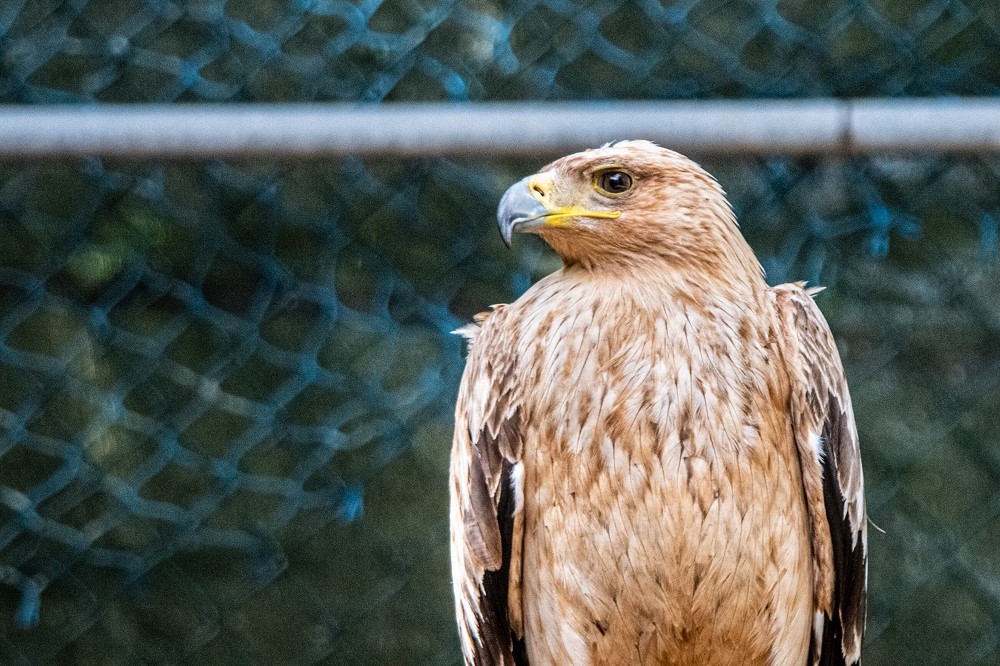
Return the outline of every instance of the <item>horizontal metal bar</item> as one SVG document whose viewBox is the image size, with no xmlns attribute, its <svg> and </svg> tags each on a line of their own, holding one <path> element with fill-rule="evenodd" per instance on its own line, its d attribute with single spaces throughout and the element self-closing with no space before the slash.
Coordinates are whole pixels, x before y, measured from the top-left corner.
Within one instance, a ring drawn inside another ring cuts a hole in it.
<svg viewBox="0 0 1000 666">
<path fill-rule="evenodd" d="M 702 154 L 838 154 L 922 151 L 947 152 L 1000 152 L 1000 98 L 841 100 L 830 99 L 728 101 L 642 102 L 460 103 L 434 104 L 391 103 L 372 105 L 300 104 L 0 106 L 0 158 L 44 158 L 95 155 L 135 158 L 187 158 L 257 156 L 290 157 L 362 155 L 370 156 L 503 155 L 558 154 L 622 139 L 644 138 L 681 151 Z"/>
</svg>

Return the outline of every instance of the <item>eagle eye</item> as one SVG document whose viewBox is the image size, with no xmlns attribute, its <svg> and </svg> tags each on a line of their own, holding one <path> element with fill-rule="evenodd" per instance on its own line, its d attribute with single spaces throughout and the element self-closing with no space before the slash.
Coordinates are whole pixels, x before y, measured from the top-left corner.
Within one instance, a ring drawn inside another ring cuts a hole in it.
<svg viewBox="0 0 1000 666">
<path fill-rule="evenodd" d="M 598 173 L 595 179 L 595 186 L 602 194 L 618 195 L 626 192 L 631 189 L 633 182 L 632 176 L 622 170 L 612 169 Z"/>
</svg>

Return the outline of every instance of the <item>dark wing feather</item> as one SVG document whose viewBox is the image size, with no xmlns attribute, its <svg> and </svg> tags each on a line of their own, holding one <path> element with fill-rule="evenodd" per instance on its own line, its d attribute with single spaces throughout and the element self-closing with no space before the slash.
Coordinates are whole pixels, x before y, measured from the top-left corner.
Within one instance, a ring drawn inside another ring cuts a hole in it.
<svg viewBox="0 0 1000 666">
<path fill-rule="evenodd" d="M 822 666 L 842 666 L 859 663 L 866 615 L 867 549 L 865 529 L 857 539 L 857 531 L 843 515 L 842 508 L 847 504 L 841 484 L 835 481 L 839 471 L 836 453 L 832 447 L 823 464 L 824 496 L 833 552 L 834 582 L 832 601 L 833 612 L 824 618 L 822 641 L 818 655 Z M 837 442 L 844 433 L 838 431 L 844 418 L 842 413 L 827 422 L 823 435 L 823 442 Z"/>
<path fill-rule="evenodd" d="M 775 289 L 784 329 L 783 348 L 792 383 L 791 410 L 811 523 L 816 589 L 816 621 L 809 663 L 825 666 L 847 666 L 859 663 L 866 615 L 867 561 L 867 529 L 860 450 L 849 392 L 835 343 L 824 318 L 808 292 L 799 285 L 783 285 Z"/>
<path fill-rule="evenodd" d="M 451 546 L 452 572 L 457 616 L 465 663 L 477 666 L 525 666 L 527 662 L 520 625 L 520 547 L 523 524 L 520 508 L 523 504 L 522 490 L 518 481 L 521 468 L 521 417 L 514 385 L 512 346 L 503 340 L 502 313 L 494 311 L 486 331 L 468 327 L 462 331 L 471 341 L 471 348 L 456 407 L 456 425 L 451 464 Z"/>
</svg>

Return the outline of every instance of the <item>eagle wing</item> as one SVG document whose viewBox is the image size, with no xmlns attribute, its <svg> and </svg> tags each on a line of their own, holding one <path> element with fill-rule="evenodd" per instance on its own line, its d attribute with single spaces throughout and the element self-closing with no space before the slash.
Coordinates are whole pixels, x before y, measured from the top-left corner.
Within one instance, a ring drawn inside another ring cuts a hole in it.
<svg viewBox="0 0 1000 666">
<path fill-rule="evenodd" d="M 783 331 L 782 345 L 791 380 L 791 412 L 810 518 L 814 567 L 816 612 L 809 664 L 827 666 L 846 666 L 859 663 L 866 615 L 867 561 L 867 531 L 862 469 L 858 437 L 845 375 L 833 337 L 825 320 L 812 298 L 813 290 L 805 291 L 800 283 L 779 286 L 775 289 Z"/>
<path fill-rule="evenodd" d="M 473 324 L 458 331 L 470 340 L 469 356 L 459 391 L 451 461 L 450 507 L 452 573 L 459 630 L 466 665 L 482 666 L 522 666 L 526 664 L 520 609 L 523 484 L 521 417 L 515 383 L 513 343 L 505 326 L 502 305 L 490 313 L 476 317 L 482 328 Z"/>
</svg>

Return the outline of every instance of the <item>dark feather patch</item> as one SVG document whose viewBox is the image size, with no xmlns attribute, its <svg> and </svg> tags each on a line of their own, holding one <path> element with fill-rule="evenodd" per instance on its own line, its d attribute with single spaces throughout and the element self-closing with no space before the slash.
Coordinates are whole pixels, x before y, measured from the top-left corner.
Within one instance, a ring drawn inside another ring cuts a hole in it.
<svg viewBox="0 0 1000 666">
<path fill-rule="evenodd" d="M 843 652 L 851 652 L 858 647 L 855 643 L 855 636 L 860 638 L 863 633 L 866 609 L 865 578 L 866 567 L 864 545 L 860 538 L 852 545 L 857 526 L 853 526 L 845 515 L 845 502 L 838 473 L 841 442 L 850 436 L 842 407 L 836 397 L 831 394 L 828 415 L 822 434 L 825 451 L 823 462 L 823 484 L 826 513 L 831 535 L 835 576 L 833 596 L 833 617 L 827 617 L 822 640 L 820 665 L 825 666 L 848 666 Z"/>
<path fill-rule="evenodd" d="M 514 503 L 511 476 L 512 464 L 504 459 L 500 480 L 500 494 L 497 506 L 497 513 L 502 543 L 502 566 L 498 569 L 484 573 L 480 603 L 483 621 L 479 628 L 484 646 L 489 646 L 489 654 L 480 654 L 477 648 L 477 666 L 497 666 L 501 665 L 528 666 L 523 640 L 517 639 L 511 631 L 508 616 L 508 600 Z"/>
<path fill-rule="evenodd" d="M 479 598 L 480 620 L 478 631 L 479 640 L 475 643 L 475 666 L 527 666 L 527 659 L 523 640 L 516 638 L 511 630 L 508 615 L 508 595 L 511 558 L 512 530 L 514 503 L 511 481 L 512 464 L 505 459 L 502 464 L 500 479 L 500 495 L 496 506 L 502 549 L 501 565 L 498 569 L 486 571 L 483 576 L 481 593 Z"/>
<path fill-rule="evenodd" d="M 477 602 L 478 612 L 473 662 L 474 666 L 528 666 L 524 640 L 516 637 L 511 629 L 508 609 L 515 503 L 512 475 L 514 467 L 511 457 L 520 456 L 521 448 L 519 425 L 519 413 L 516 409 L 512 416 L 499 424 L 494 437 L 489 426 L 485 426 L 474 440 L 475 461 L 471 470 L 471 491 L 475 516 L 466 517 L 467 533 L 469 523 L 479 524 L 488 546 L 495 547 L 491 566 L 485 566 Z"/>
</svg>

